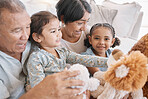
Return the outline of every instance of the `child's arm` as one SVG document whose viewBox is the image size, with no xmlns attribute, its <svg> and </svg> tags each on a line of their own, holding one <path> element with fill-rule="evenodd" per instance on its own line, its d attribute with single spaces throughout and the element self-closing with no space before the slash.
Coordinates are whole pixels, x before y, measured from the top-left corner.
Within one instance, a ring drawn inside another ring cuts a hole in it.
<svg viewBox="0 0 148 99">
<path fill-rule="evenodd" d="M 79 63 L 88 67 L 99 67 L 102 68 L 100 67 L 104 68 L 103 67 L 107 68 L 108 66 L 107 67 L 107 62 L 108 58 L 95 56 L 87 55 L 81 55 L 71 51 L 65 49 L 66 55 L 66 62 L 69 63 L 73 64 L 78 63 Z"/>
<path fill-rule="evenodd" d="M 33 87 L 43 80 L 45 77 L 45 75 L 42 64 L 41 63 L 40 58 L 37 53 L 32 53 L 29 58 L 28 60 L 27 67 L 29 79 L 31 86 L 32 87 Z"/>
</svg>

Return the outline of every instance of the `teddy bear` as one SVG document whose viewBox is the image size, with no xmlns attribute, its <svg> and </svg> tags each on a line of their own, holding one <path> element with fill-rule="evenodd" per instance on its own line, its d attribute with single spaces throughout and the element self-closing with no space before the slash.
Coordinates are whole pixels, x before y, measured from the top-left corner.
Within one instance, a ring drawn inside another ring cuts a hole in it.
<svg viewBox="0 0 148 99">
<path fill-rule="evenodd" d="M 147 58 L 148 58 L 148 33 L 146 34 L 142 37 L 141 38 L 141 39 L 137 41 L 138 42 L 134 44 L 134 45 L 129 52 L 130 53 L 133 51 L 137 51 L 137 50 L 144 54 Z M 148 98 L 148 78 L 147 76 L 147 81 L 142 89 L 143 89 L 143 95 Z M 148 59 L 147 60 L 148 63 Z"/>
<path fill-rule="evenodd" d="M 80 75 L 75 76 L 77 77 L 72 77 L 68 79 L 78 79 L 84 81 L 85 85 L 83 86 L 72 86 L 72 88 L 82 88 L 81 92 L 77 95 L 83 94 L 83 99 L 86 99 L 86 95 L 82 93 L 85 92 L 87 90 L 91 91 L 95 91 L 100 84 L 100 81 L 97 79 L 93 77 L 90 77 L 90 75 L 87 68 L 84 66 L 80 64 L 75 64 L 71 66 L 70 66 L 68 70 L 69 71 L 79 70 L 80 71 Z"/>
<path fill-rule="evenodd" d="M 124 55 L 122 52 L 122 51 L 115 49 L 111 54 L 109 58 L 107 63 L 108 65 L 109 66 L 107 71 L 102 73 L 101 71 L 96 72 L 94 75 L 94 77 L 100 80 L 100 85 L 95 91 L 91 91 L 91 95 L 95 98 L 100 99 L 120 99 L 124 98 L 125 99 L 127 94 L 128 95 L 131 91 L 131 95 L 133 99 L 145 99 L 145 97 L 143 97 L 142 87 L 143 87 L 147 79 L 148 72 L 147 63 L 147 58 L 139 51 L 133 51 L 128 55 Z M 103 83 L 101 80 L 104 80 Z"/>
</svg>

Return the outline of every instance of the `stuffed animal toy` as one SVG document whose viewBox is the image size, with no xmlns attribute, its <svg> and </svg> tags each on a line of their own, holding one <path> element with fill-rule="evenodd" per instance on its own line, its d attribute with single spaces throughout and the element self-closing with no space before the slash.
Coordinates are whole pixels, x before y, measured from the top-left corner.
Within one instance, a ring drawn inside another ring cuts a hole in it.
<svg viewBox="0 0 148 99">
<path fill-rule="evenodd" d="M 99 81 L 100 79 L 100 86 L 98 86 L 97 90 L 91 92 L 91 95 L 95 98 L 97 98 L 104 90 L 106 86 L 105 87 L 104 73 L 106 72 L 100 71 L 96 72 L 93 76 L 93 77 L 98 79 Z M 115 62 L 117 60 L 122 56 L 123 56 L 123 54 L 120 50 L 116 49 L 112 52 L 112 54 L 107 62 L 108 66 L 110 66 L 110 64 Z"/>
<path fill-rule="evenodd" d="M 82 88 L 81 92 L 78 94 L 81 94 L 87 90 L 94 91 L 95 91 L 100 84 L 100 81 L 98 79 L 91 77 L 90 79 L 90 75 L 86 67 L 82 65 L 78 64 L 75 64 L 69 67 L 71 68 L 67 69 L 70 71 L 79 70 L 80 71 L 80 75 L 79 75 L 75 77 L 69 78 L 72 79 L 78 79 L 84 81 L 85 85 L 83 86 L 74 86 L 71 88 Z M 84 93 L 83 95 L 83 99 L 86 99 L 86 95 Z"/>
<path fill-rule="evenodd" d="M 144 54 L 144 55 L 148 58 L 148 33 L 142 37 L 131 49 L 129 52 L 130 53 L 133 51 L 137 51 L 137 50 Z M 148 78 L 147 76 L 147 81 L 142 89 L 143 89 L 143 95 L 148 98 Z M 147 58 L 147 62 L 148 62 L 148 60 Z"/>
<path fill-rule="evenodd" d="M 119 50 L 114 50 L 110 56 L 108 61 L 107 63 L 109 67 L 107 71 L 103 73 L 99 72 L 101 71 L 95 73 L 94 76 L 96 78 L 101 77 L 100 75 L 104 75 L 100 78 L 105 80 L 104 86 L 101 86 L 105 89 L 101 88 L 100 90 L 100 85 L 96 91 L 92 91 L 91 94 L 94 98 L 101 99 L 121 99 L 127 95 L 131 92 L 133 94 L 131 94 L 133 99 L 145 99 L 143 96 L 142 89 L 141 89 L 145 83 L 147 79 L 148 71 L 148 69 L 146 65 L 147 63 L 147 58 L 139 51 L 134 51 L 129 54 L 130 55 L 125 55 Z M 101 81 L 100 84 L 101 85 Z"/>
</svg>

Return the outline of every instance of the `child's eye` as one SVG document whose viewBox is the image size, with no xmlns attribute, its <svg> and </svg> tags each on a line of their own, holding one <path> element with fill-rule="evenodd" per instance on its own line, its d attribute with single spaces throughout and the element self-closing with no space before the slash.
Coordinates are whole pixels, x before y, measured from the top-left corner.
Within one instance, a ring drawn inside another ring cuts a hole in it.
<svg viewBox="0 0 148 99">
<path fill-rule="evenodd" d="M 51 30 L 53 31 L 50 31 L 50 33 L 55 33 L 55 30 Z"/>
<path fill-rule="evenodd" d="M 31 27 L 29 26 L 25 27 L 28 29 Z"/>
<path fill-rule="evenodd" d="M 111 40 L 109 38 L 105 38 L 105 40 Z"/>
<path fill-rule="evenodd" d="M 29 25 L 25 28 L 30 28 L 30 23 Z"/>
<path fill-rule="evenodd" d="M 58 31 L 61 31 L 61 28 L 59 28 Z"/>
<path fill-rule="evenodd" d="M 101 38 L 99 38 L 95 37 L 97 38 L 93 38 L 97 40 Z"/>
</svg>

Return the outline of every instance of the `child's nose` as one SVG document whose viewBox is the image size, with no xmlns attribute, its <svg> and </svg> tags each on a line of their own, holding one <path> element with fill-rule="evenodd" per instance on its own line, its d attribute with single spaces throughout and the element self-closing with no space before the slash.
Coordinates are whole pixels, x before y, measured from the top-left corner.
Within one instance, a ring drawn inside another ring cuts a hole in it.
<svg viewBox="0 0 148 99">
<path fill-rule="evenodd" d="M 100 44 L 104 44 L 104 40 L 101 39 L 100 42 Z"/>
</svg>

